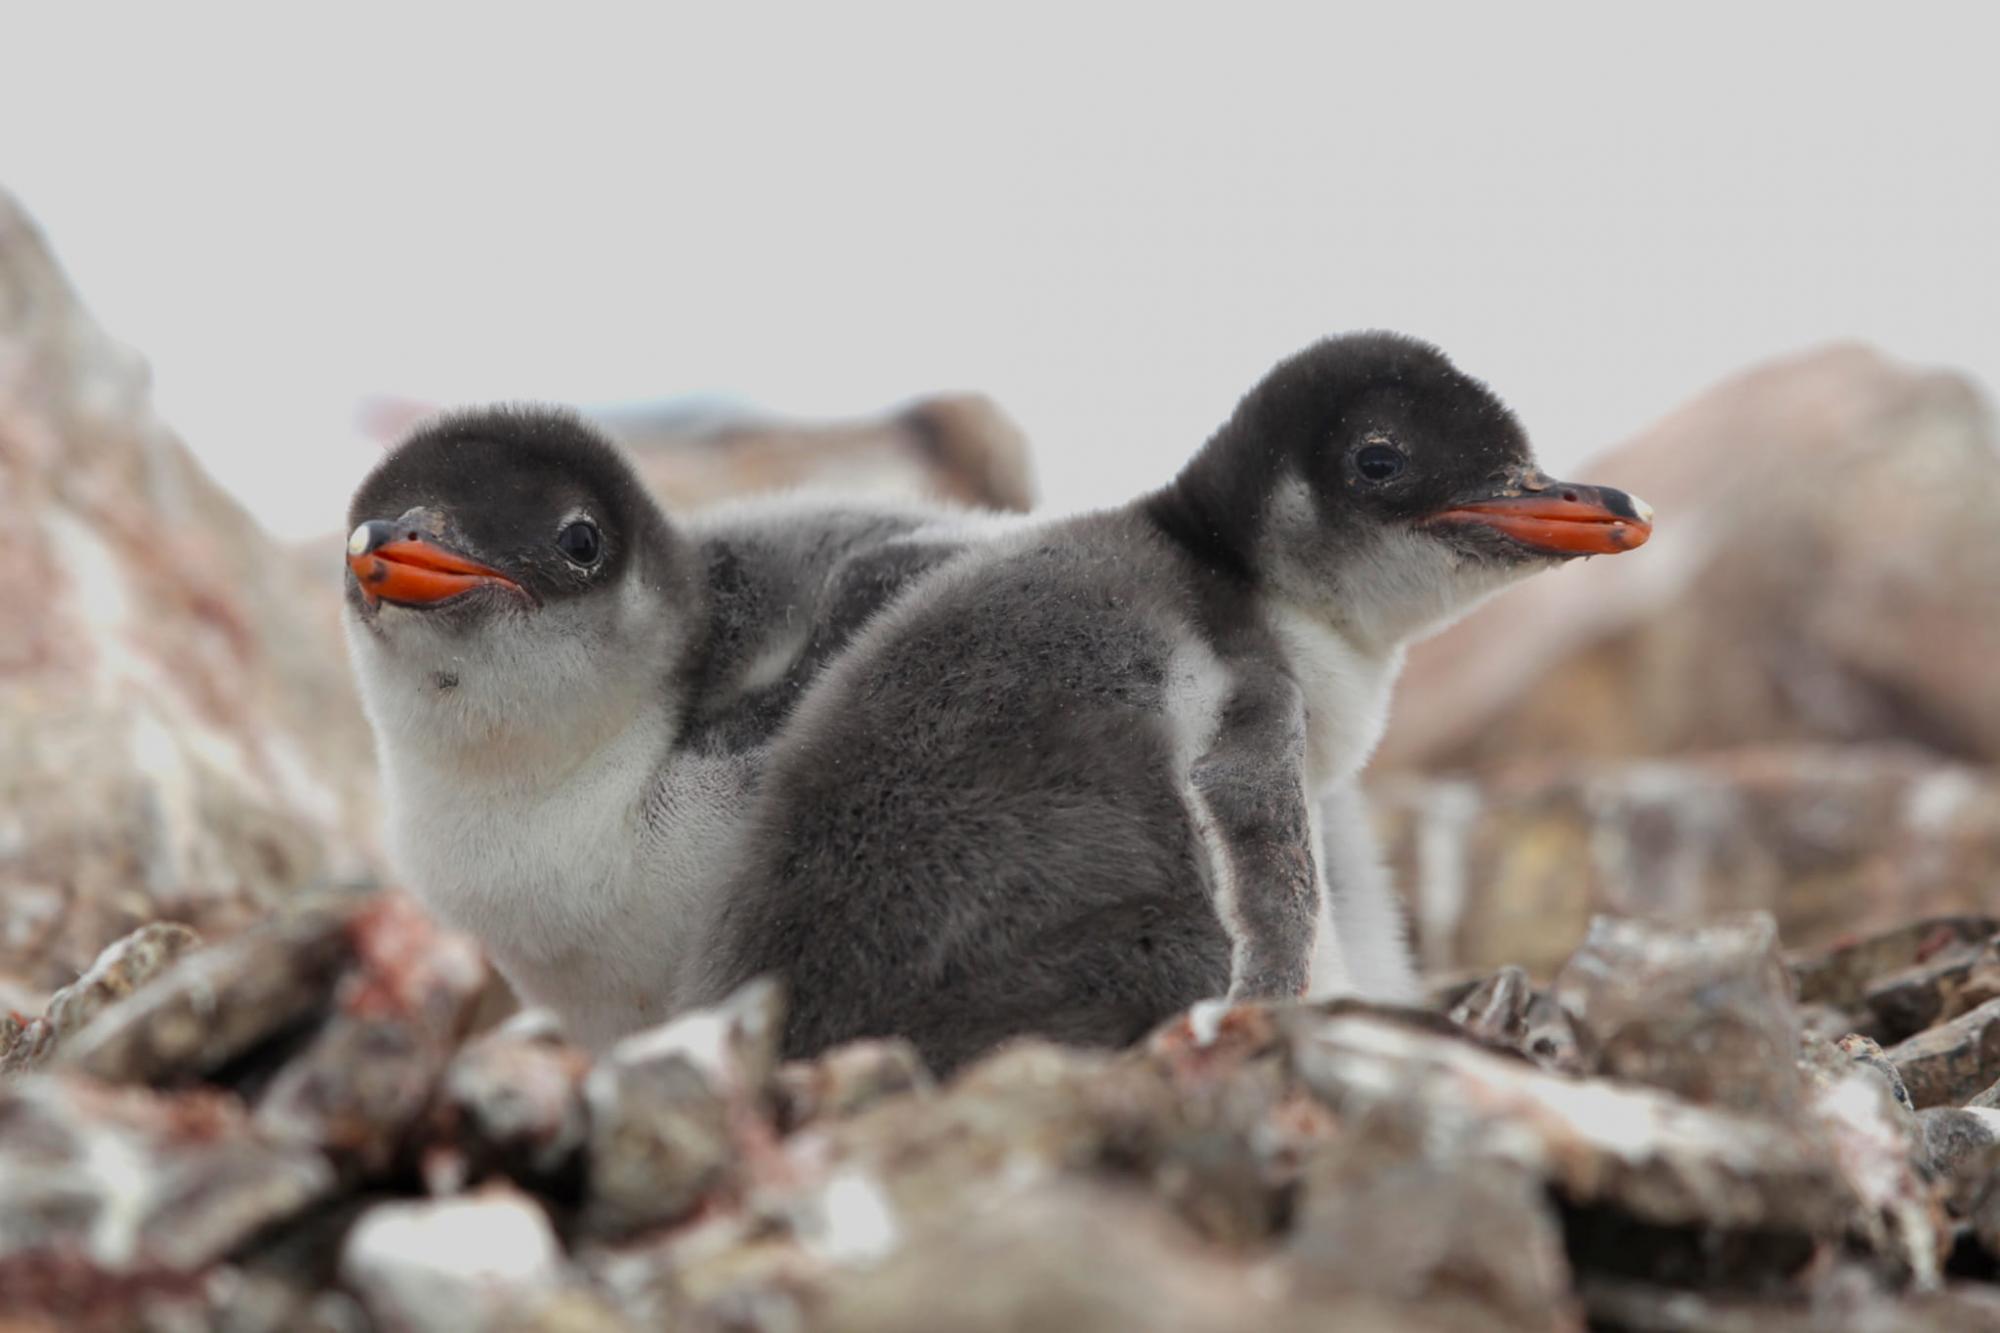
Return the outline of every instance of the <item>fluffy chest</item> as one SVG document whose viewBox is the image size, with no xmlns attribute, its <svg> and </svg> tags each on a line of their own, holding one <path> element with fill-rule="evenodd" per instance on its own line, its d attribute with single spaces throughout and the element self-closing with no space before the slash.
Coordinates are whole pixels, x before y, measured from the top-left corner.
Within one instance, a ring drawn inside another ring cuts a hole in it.
<svg viewBox="0 0 2000 1333">
<path fill-rule="evenodd" d="M 750 768 L 740 760 L 681 756 L 657 765 L 641 745 L 628 753 L 607 753 L 551 782 L 526 781 L 518 774 L 482 781 L 478 774 L 390 774 L 391 848 L 410 885 L 440 916 L 475 934 L 524 1001 L 555 1010 L 575 1036 L 593 1046 L 665 1018 L 702 906 L 730 855 L 729 843 L 741 825 Z"/>
<path fill-rule="evenodd" d="M 1364 649 L 1321 619 L 1282 605 L 1273 612 L 1272 625 L 1307 704 L 1307 777 L 1313 794 L 1357 774 L 1380 741 L 1387 722 L 1391 693 L 1405 657 L 1401 646 L 1380 653 Z"/>
</svg>

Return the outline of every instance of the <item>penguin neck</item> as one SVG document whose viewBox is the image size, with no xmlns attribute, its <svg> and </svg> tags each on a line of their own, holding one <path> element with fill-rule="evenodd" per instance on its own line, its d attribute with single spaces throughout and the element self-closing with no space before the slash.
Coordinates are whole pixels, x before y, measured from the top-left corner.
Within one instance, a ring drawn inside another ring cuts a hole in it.
<svg viewBox="0 0 2000 1333">
<path fill-rule="evenodd" d="M 1258 581 L 1257 533 L 1264 497 L 1277 484 L 1281 465 L 1275 450 L 1265 446 L 1254 430 L 1234 417 L 1203 445 L 1170 483 L 1137 502 L 1141 513 L 1204 568 L 1246 584 Z"/>
<path fill-rule="evenodd" d="M 1405 661 L 1405 645 L 1400 639 L 1384 644 L 1362 637 L 1317 609 L 1278 596 L 1268 600 L 1267 621 L 1283 652 L 1289 672 L 1304 695 L 1307 733 L 1306 771 L 1309 788 L 1317 795 L 1355 777 L 1368 761 L 1386 729 L 1394 686 Z"/>
</svg>

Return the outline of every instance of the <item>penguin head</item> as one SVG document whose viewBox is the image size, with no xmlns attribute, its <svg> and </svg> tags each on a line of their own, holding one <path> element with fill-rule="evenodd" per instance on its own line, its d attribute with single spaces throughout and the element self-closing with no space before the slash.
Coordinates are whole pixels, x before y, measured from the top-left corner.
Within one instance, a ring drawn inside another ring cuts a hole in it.
<svg viewBox="0 0 2000 1333">
<path fill-rule="evenodd" d="M 421 428 L 387 455 L 360 485 L 349 507 L 345 619 L 362 695 L 379 725 L 425 730 L 439 743 L 458 730 L 473 738 L 518 722 L 572 725 L 580 708 L 609 705 L 655 688 L 693 614 L 676 596 L 685 583 L 677 534 L 618 448 L 572 413 L 546 408 L 489 408 L 447 415 Z"/>
<path fill-rule="evenodd" d="M 1622 491 L 1553 480 L 1541 471 L 1516 417 L 1484 384 L 1460 371 L 1436 347 L 1398 334 L 1364 333 L 1327 339 L 1280 363 L 1245 397 L 1233 416 L 1154 505 L 1155 515 L 1214 561 L 1255 580 L 1266 592 L 1340 623 L 1369 639 L 1392 643 L 1436 627 L 1511 581 L 1573 557 L 1628 551 L 1644 543 L 1652 530 L 1650 509 Z"/>
</svg>

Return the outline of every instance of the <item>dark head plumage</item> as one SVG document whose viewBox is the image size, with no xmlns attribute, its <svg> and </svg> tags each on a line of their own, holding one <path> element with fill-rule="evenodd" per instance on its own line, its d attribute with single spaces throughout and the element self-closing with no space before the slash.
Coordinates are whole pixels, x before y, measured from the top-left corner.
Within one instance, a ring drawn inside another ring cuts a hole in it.
<svg viewBox="0 0 2000 1333">
<path fill-rule="evenodd" d="M 1282 361 L 1256 385 L 1174 481 L 1146 501 L 1147 513 L 1209 566 L 1248 578 L 1258 578 L 1276 501 L 1287 486 L 1310 498 L 1315 524 L 1331 535 L 1419 525 L 1472 554 L 1501 558 L 1591 553 L 1586 547 L 1527 543 L 1482 523 L 1434 522 L 1491 501 L 1521 502 L 1523 492 L 1562 486 L 1541 476 L 1525 433 L 1512 413 L 1484 383 L 1461 371 L 1435 346 L 1404 335 L 1375 331 L 1328 338 Z M 1626 497 L 1604 489 L 1565 487 L 1611 506 L 1604 517 L 1626 519 L 1629 546 L 1644 540 L 1638 513 Z"/>
<path fill-rule="evenodd" d="M 408 551 L 414 570 L 452 572 L 454 558 L 502 577 L 469 585 L 464 596 L 413 596 L 412 604 L 477 608 L 486 589 L 538 604 L 581 595 L 616 584 L 637 560 L 666 560 L 675 541 L 670 524 L 621 450 L 572 411 L 538 406 L 504 406 L 448 413 L 423 425 L 382 460 L 359 487 L 349 507 L 349 596 L 364 604 L 376 592 L 394 602 L 404 566 L 393 562 L 398 551 Z M 389 557 L 396 578 L 372 585 L 375 552 Z M 412 573 L 408 587 L 427 587 Z"/>
</svg>

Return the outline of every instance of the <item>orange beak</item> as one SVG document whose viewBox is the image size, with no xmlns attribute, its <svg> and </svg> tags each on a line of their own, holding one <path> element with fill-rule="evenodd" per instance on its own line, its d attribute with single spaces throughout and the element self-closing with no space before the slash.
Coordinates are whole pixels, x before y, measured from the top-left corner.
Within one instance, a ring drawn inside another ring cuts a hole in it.
<svg viewBox="0 0 2000 1333">
<path fill-rule="evenodd" d="M 348 544 L 347 562 L 372 606 L 377 601 L 416 606 L 433 605 L 478 587 L 497 585 L 520 591 L 518 583 L 496 570 L 470 560 L 423 538 L 382 539 L 392 525 L 365 523 L 356 529 Z"/>
<path fill-rule="evenodd" d="M 1537 482 L 1539 489 L 1519 495 L 1504 495 L 1456 506 L 1434 515 L 1431 521 L 1477 522 L 1535 550 L 1567 556 L 1620 553 L 1642 546 L 1651 536 L 1653 513 L 1643 501 L 1613 488 Z"/>
</svg>

